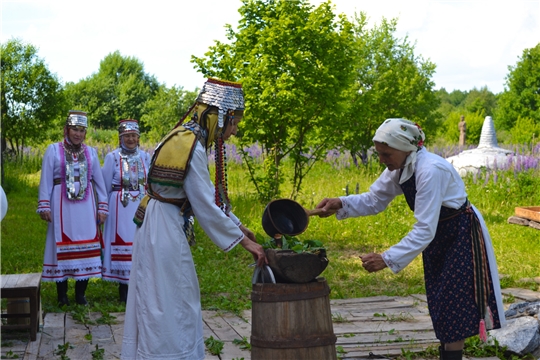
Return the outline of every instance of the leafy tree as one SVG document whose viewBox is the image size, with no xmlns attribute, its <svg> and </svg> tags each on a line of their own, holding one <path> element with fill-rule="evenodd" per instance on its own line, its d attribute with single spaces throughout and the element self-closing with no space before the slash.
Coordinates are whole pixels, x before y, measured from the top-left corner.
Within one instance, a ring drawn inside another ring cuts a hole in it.
<svg viewBox="0 0 540 360">
<path fill-rule="evenodd" d="M 447 118 L 449 114 L 455 111 L 463 109 L 463 104 L 466 98 L 467 98 L 468 92 L 459 90 L 454 90 L 449 94 L 444 87 L 434 92 L 440 101 L 440 104 L 437 112 L 440 113 L 443 119 Z"/>
<path fill-rule="evenodd" d="M 505 91 L 500 94 L 498 101 L 498 108 L 497 115 L 494 119 L 495 125 L 501 129 L 510 130 L 515 124 L 519 117 L 532 119 L 535 124 L 540 124 L 540 43 L 532 48 L 524 50 L 522 56 L 514 67 L 509 66 L 509 73 L 506 79 L 506 84 Z"/>
<path fill-rule="evenodd" d="M 486 88 L 488 87 L 484 87 L 479 90 L 474 88 L 470 91 L 453 90 L 450 94 L 443 88 L 435 92 L 441 103 L 437 111 L 443 118 L 442 124 L 438 128 L 434 137 L 447 143 L 454 144 L 459 141 L 459 134 L 458 123 L 461 115 L 463 115 L 467 124 L 467 144 L 474 145 L 478 144 L 484 119 L 487 115 L 492 116 L 496 110 L 497 104 L 497 97 Z"/>
<path fill-rule="evenodd" d="M 487 87 L 484 87 L 479 90 L 475 88 L 469 91 L 467 95 L 460 105 L 465 110 L 470 113 L 476 113 L 483 116 L 493 116 L 497 105 L 497 101 L 496 96 L 487 89 Z"/>
<path fill-rule="evenodd" d="M 143 114 L 146 102 L 156 94 L 159 88 L 159 84 L 155 77 L 144 73 L 144 65 L 137 59 L 133 57 L 124 57 L 117 51 L 106 56 L 101 62 L 98 72 L 77 83 L 67 83 L 66 88 L 73 108 L 88 112 L 91 126 L 106 129 L 115 129 L 120 119 L 132 118 L 140 120 Z"/>
<path fill-rule="evenodd" d="M 157 92 L 155 96 L 147 101 L 144 109 L 144 113 L 141 118 L 141 125 L 148 130 L 144 135 L 149 140 L 156 143 L 165 135 L 166 135 L 188 110 L 190 106 L 196 99 L 198 91 L 187 91 L 180 87 L 178 88 L 174 86 L 170 89 L 162 85 Z"/>
<path fill-rule="evenodd" d="M 17 39 L 13 39 L 1 45 L 1 117 L 2 155 L 9 142 L 11 150 L 22 159 L 22 150 L 25 145 L 45 140 L 47 131 L 51 126 L 55 118 L 60 118 L 67 113 L 63 89 L 56 76 L 49 71 L 43 59 L 38 57 L 38 50 L 34 45 L 24 43 Z"/>
<path fill-rule="evenodd" d="M 340 106 L 344 101 L 344 90 L 351 85 L 353 64 L 355 57 L 350 48 L 353 39 L 352 24 L 343 16 L 335 17 L 329 1 L 314 8 L 307 0 L 279 1 L 243 0 L 239 11 L 242 16 L 236 32 L 228 25 L 226 34 L 230 44 L 218 42 L 201 58 L 193 56 L 192 61 L 204 75 L 243 82 L 247 110 L 242 128 L 243 134 L 240 140 L 243 146 L 257 141 L 264 149 L 265 159 L 262 164 L 255 162 L 245 153 L 244 158 L 261 199 L 268 200 L 280 196 L 280 186 L 286 177 L 283 173 L 283 163 L 289 159 L 293 164 L 293 174 L 289 176 L 292 186 L 291 197 L 295 198 L 301 188 L 303 179 L 316 161 L 324 156 L 330 145 L 327 140 L 338 120 L 336 115 Z"/>
<path fill-rule="evenodd" d="M 456 107 L 461 107 L 468 95 L 468 91 L 457 90 L 453 90 L 452 92 L 448 94 L 448 99 L 451 104 Z"/>
<path fill-rule="evenodd" d="M 372 138 L 379 125 L 387 118 L 397 117 L 409 119 L 420 124 L 427 133 L 435 132 L 438 117 L 435 111 L 439 105 L 439 101 L 433 90 L 434 83 L 431 78 L 435 70 L 434 64 L 414 54 L 414 46 L 408 43 L 408 39 L 398 39 L 394 37 L 398 20 L 382 20 L 380 25 L 369 30 L 365 29 L 366 15 L 362 13 L 355 16 L 353 51 L 357 56 L 355 72 L 351 75 L 355 81 L 347 92 L 347 108 L 340 122 L 336 125 L 339 130 L 341 140 L 338 144 L 350 151 L 352 155 L 360 154 L 365 162 L 367 150 L 372 146 Z"/>
<path fill-rule="evenodd" d="M 444 120 L 455 108 L 455 105 L 453 105 L 451 100 L 450 95 L 446 90 L 445 88 L 441 88 L 441 89 L 435 91 L 435 94 L 439 100 L 440 104 L 437 110 L 437 111 Z"/>
<path fill-rule="evenodd" d="M 510 131 L 512 143 L 517 144 L 534 144 L 538 142 L 540 137 L 540 123 L 536 123 L 530 118 L 524 118 L 519 115 L 514 126 Z"/>
<path fill-rule="evenodd" d="M 478 145 L 480 138 L 482 128 L 485 118 L 482 111 L 473 113 L 458 111 L 452 111 L 446 118 L 443 125 L 441 127 L 441 131 L 437 134 L 450 144 L 457 144 L 459 141 L 459 134 L 460 134 L 458 125 L 461 115 L 463 115 L 465 119 L 467 128 L 466 137 L 466 144 L 471 145 Z"/>
</svg>

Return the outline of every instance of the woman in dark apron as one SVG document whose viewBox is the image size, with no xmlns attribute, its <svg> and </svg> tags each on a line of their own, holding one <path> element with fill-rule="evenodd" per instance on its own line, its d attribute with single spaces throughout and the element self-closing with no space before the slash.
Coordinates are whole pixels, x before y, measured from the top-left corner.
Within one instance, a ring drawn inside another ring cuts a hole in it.
<svg viewBox="0 0 540 360">
<path fill-rule="evenodd" d="M 441 341 L 440 354 L 441 359 L 461 359 L 465 339 L 478 334 L 485 341 L 487 330 L 499 328 L 505 324 L 504 313 L 495 257 L 490 237 L 481 214 L 468 200 L 463 181 L 450 163 L 441 157 L 426 150 L 423 145 L 426 136 L 418 125 L 405 119 L 387 119 L 377 130 L 373 140 L 379 159 L 387 168 L 371 186 L 369 192 L 337 198 L 325 198 L 316 206 L 327 211 L 326 217 L 335 213 L 339 220 L 351 217 L 374 215 L 384 210 L 395 197 L 403 194 L 417 221 L 410 232 L 396 244 L 381 254 L 372 253 L 361 256 L 364 268 L 371 273 L 389 267 L 395 274 L 406 267 L 417 255 L 422 254 L 428 306 L 437 338 Z"/>
</svg>

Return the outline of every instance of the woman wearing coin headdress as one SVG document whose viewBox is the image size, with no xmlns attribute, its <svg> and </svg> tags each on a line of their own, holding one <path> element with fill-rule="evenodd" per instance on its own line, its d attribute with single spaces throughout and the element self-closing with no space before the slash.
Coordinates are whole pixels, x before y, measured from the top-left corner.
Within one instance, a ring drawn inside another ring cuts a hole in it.
<svg viewBox="0 0 540 360">
<path fill-rule="evenodd" d="M 139 149 L 139 140 L 140 134 L 138 121 L 131 119 L 120 120 L 118 129 L 119 135 L 119 147 L 106 155 L 102 171 L 109 197 L 109 217 L 104 227 L 103 238 L 103 261 L 102 276 L 104 280 L 119 282 L 119 300 L 126 303 L 131 266 L 132 252 L 132 244 L 136 227 L 133 218 L 140 201 L 145 194 L 146 177 L 150 162 L 150 155 L 146 152 Z"/>
<path fill-rule="evenodd" d="M 235 135 L 244 110 L 243 94 L 240 84 L 210 78 L 204 85 L 195 103 L 181 121 L 161 142 L 155 150 L 148 175 L 147 193 L 137 211 L 135 220 L 140 226 L 136 231 L 133 248 L 133 258 L 126 311 L 122 350 L 122 359 L 201 359 L 205 358 L 199 285 L 190 249 L 194 243 L 192 214 L 208 236 L 225 253 L 239 244 L 252 254 L 261 267 L 266 261 L 262 246 L 256 242 L 254 234 L 244 226 L 232 212 L 227 193 L 226 166 L 224 143 L 231 135 Z M 208 151 L 213 145 L 216 151 L 216 181 L 212 184 L 208 167 Z M 190 114 L 192 119 L 182 123 Z"/>
<path fill-rule="evenodd" d="M 108 210 L 106 191 L 99 160 L 95 149 L 84 144 L 88 123 L 87 114 L 80 111 L 70 111 L 65 124 L 63 141 L 49 145 L 43 158 L 39 190 L 38 213 L 43 220 L 48 222 L 47 236 L 42 277 L 43 281 L 55 281 L 57 286 L 58 302 L 60 306 L 69 304 L 67 293 L 69 278 L 75 279 L 75 299 L 77 304 L 88 305 L 85 294 L 89 278 L 101 278 L 101 250 L 98 226 L 106 221 Z"/>
</svg>

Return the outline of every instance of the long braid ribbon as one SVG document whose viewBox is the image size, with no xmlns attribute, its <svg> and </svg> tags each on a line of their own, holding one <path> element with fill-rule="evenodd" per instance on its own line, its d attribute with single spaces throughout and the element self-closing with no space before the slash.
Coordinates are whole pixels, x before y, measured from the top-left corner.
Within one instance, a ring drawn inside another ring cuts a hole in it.
<svg viewBox="0 0 540 360">
<path fill-rule="evenodd" d="M 491 311 L 488 304 L 489 288 L 489 274 L 488 263 L 485 248 L 485 244 L 481 227 L 479 220 L 472 207 L 469 203 L 466 212 L 469 214 L 471 221 L 472 249 L 473 253 L 474 278 L 475 300 L 480 313 L 479 336 L 482 341 L 487 342 L 487 330 L 492 329 L 493 327 L 493 320 Z"/>
</svg>

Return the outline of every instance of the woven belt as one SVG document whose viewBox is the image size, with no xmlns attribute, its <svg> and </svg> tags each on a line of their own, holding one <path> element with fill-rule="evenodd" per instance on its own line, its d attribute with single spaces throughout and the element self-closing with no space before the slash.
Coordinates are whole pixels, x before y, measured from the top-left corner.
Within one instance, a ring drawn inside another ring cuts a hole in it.
<svg viewBox="0 0 540 360">
<path fill-rule="evenodd" d="M 123 189 L 121 185 L 112 185 L 112 191 L 121 191 Z M 132 187 L 126 190 L 130 191 L 139 191 L 139 188 L 134 188 L 133 189 Z"/>
<path fill-rule="evenodd" d="M 53 180 L 53 184 L 56 185 L 62 184 L 61 183 L 62 179 L 60 178 L 56 178 Z M 80 182 L 80 178 L 79 176 L 75 176 L 74 178 L 74 182 Z"/>
<path fill-rule="evenodd" d="M 456 209 L 455 212 L 448 216 L 439 220 L 439 222 L 443 222 L 451 219 L 463 213 L 468 211 L 471 207 L 471 205 L 468 199 L 467 199 L 460 209 Z"/>
<path fill-rule="evenodd" d="M 186 198 L 179 199 L 173 198 L 165 198 L 159 195 L 159 194 L 147 192 L 147 195 L 152 199 L 154 199 L 158 201 L 172 204 L 177 206 L 182 209 L 183 209 L 187 202 L 189 205 L 189 203 Z"/>
</svg>

